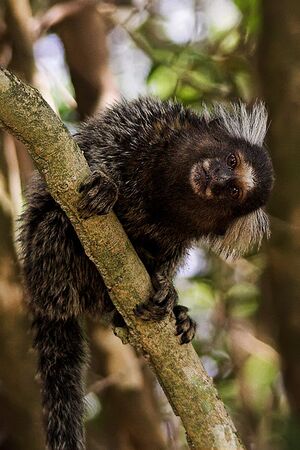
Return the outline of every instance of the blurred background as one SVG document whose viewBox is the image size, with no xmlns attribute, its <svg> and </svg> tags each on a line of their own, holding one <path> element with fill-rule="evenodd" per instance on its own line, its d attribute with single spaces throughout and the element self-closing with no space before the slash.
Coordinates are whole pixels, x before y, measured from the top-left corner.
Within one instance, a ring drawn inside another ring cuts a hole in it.
<svg viewBox="0 0 300 450">
<path fill-rule="evenodd" d="M 276 182 L 269 208 L 272 225 L 272 237 L 259 252 L 230 265 L 200 248 L 193 250 L 176 280 L 182 303 L 190 307 L 192 316 L 199 322 L 194 346 L 208 373 L 212 377 L 248 449 L 255 450 L 300 450 L 300 72 L 300 2 L 296 0 L 276 1 L 250 0 L 137 0 L 130 1 L 67 0 L 2 0 L 0 4 L 0 63 L 39 89 L 72 131 L 78 122 L 123 96 L 127 98 L 150 94 L 165 99 L 174 98 L 197 110 L 214 101 L 225 103 L 240 98 L 250 104 L 258 97 L 265 100 L 270 116 L 267 144 L 275 166 Z M 22 305 L 22 291 L 17 260 L 16 219 L 22 207 L 24 189 L 34 167 L 23 146 L 3 131 L 0 140 L 0 450 L 39 450 L 43 448 L 41 417 L 38 383 L 35 379 L 35 356 L 31 349 L 30 324 Z M 155 378 L 141 357 L 128 346 L 123 346 L 110 330 L 99 324 L 87 321 L 86 330 L 91 348 L 91 360 L 87 378 L 87 438 L 89 450 L 187 450 L 183 427 L 173 413 Z"/>
</svg>

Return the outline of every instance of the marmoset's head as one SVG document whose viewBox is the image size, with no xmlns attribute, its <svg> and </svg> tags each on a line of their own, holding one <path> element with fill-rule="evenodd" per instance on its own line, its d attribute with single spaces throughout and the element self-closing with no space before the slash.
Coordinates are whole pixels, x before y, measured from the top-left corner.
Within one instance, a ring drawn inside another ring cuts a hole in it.
<svg viewBox="0 0 300 450">
<path fill-rule="evenodd" d="M 204 118 L 206 129 L 196 159 L 192 164 L 190 172 L 190 184 L 193 191 L 208 211 L 213 211 L 218 221 L 218 229 L 207 235 L 204 239 L 211 248 L 226 257 L 235 257 L 244 253 L 253 246 L 259 246 L 264 235 L 269 235 L 269 219 L 263 209 L 269 197 L 273 183 L 273 170 L 271 160 L 263 144 L 266 132 L 267 122 L 267 113 L 263 103 L 257 103 L 249 112 L 243 104 L 233 105 L 228 109 L 218 106 L 210 112 L 205 111 Z"/>
</svg>

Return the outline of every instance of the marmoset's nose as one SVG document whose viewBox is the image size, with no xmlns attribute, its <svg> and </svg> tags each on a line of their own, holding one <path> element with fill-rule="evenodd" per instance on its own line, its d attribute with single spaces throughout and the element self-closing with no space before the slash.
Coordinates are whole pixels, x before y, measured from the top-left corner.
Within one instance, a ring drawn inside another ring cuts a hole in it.
<svg viewBox="0 0 300 450">
<path fill-rule="evenodd" d="M 232 177 L 232 171 L 226 168 L 219 165 L 218 166 L 212 168 L 210 175 L 213 182 L 214 181 L 218 183 L 223 184 L 230 180 Z"/>
<path fill-rule="evenodd" d="M 211 189 L 216 193 L 220 190 L 224 188 L 232 178 L 232 171 L 226 168 L 219 165 L 212 169 L 210 174 L 211 178 Z"/>
</svg>

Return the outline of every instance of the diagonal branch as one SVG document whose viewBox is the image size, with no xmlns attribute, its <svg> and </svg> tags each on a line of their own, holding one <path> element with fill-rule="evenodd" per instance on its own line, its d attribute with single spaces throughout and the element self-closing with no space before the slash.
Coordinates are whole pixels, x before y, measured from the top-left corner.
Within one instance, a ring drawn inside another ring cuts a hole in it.
<svg viewBox="0 0 300 450">
<path fill-rule="evenodd" d="M 39 170 L 44 176 L 52 195 L 65 211 L 70 219 L 85 249 L 86 253 L 99 269 L 115 305 L 124 318 L 129 328 L 130 341 L 147 356 L 157 375 L 176 414 L 180 416 L 185 427 L 190 448 L 198 450 L 233 450 L 244 449 L 237 436 L 235 428 L 210 379 L 205 372 L 196 353 L 191 345 L 180 346 L 174 334 L 174 324 L 170 318 L 160 322 L 144 322 L 136 318 L 133 311 L 135 305 L 146 300 L 151 292 L 151 285 L 149 277 L 115 215 L 111 214 L 107 217 L 95 217 L 85 220 L 79 220 L 76 207 L 79 197 L 77 190 L 80 184 L 89 173 L 89 168 L 80 150 L 60 120 L 34 88 L 27 86 L 6 70 L 0 70 L 0 119 L 4 127 L 25 143 Z"/>
</svg>

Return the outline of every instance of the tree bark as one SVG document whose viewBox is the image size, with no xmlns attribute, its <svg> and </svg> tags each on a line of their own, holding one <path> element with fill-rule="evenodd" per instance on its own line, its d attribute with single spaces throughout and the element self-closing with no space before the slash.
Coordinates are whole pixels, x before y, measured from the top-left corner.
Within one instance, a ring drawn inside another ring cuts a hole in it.
<svg viewBox="0 0 300 450">
<path fill-rule="evenodd" d="M 29 325 L 21 308 L 22 300 L 22 291 L 19 281 L 17 258 L 14 246 L 13 223 L 13 207 L 8 188 L 8 169 L 4 155 L 2 142 L 3 135 L 1 132 L 0 139 L 0 277 L 0 411 L 0 450 L 21 450 L 25 448 L 33 450 L 40 450 L 42 443 L 41 424 L 39 420 L 40 410 L 38 404 L 38 390 L 36 385 L 32 382 L 35 365 L 33 355 L 27 352 L 30 345 L 29 337 L 27 332 Z"/>
<path fill-rule="evenodd" d="M 141 362 L 130 345 L 124 345 L 112 332 L 109 328 L 89 323 L 92 354 L 96 357 L 92 363 L 92 368 L 96 369 L 96 373 L 101 375 L 103 379 L 94 383 L 94 392 L 99 394 L 103 408 L 100 420 L 102 422 L 101 431 L 102 439 L 106 450 L 154 450 L 167 450 L 166 440 L 163 436 L 160 417 L 150 391 L 141 367 Z"/>
<path fill-rule="evenodd" d="M 11 56 L 4 66 L 7 67 L 28 83 L 32 83 L 35 71 L 35 66 L 33 50 L 33 39 L 30 27 L 30 22 L 32 15 L 29 0 L 6 0 L 0 7 L 2 10 L 5 21 L 6 32 L 3 38 L 5 44 Z M 16 148 L 17 155 L 21 173 L 21 180 L 24 185 L 32 174 L 33 166 L 32 161 L 22 144 L 15 140 L 14 144 Z M 5 63 L 4 57 L 2 57 L 3 63 Z"/>
<path fill-rule="evenodd" d="M 7 70 L 1 70 L 0 75 L 0 118 L 4 126 L 24 142 L 44 177 L 51 193 L 68 215 L 89 257 L 95 264 L 101 273 L 114 304 L 124 318 L 129 330 L 128 335 L 129 341 L 137 348 L 142 350 L 155 370 L 159 380 L 176 414 L 180 416 L 186 431 L 190 448 L 200 450 L 231 450 L 243 448 L 233 424 L 210 379 L 204 370 L 191 344 L 180 346 L 177 339 L 174 335 L 174 319 L 166 319 L 161 322 L 145 322 L 137 318 L 132 311 L 135 305 L 148 299 L 152 288 L 149 277 L 117 219 L 113 213 L 106 217 L 93 217 L 86 220 L 80 220 L 76 208 L 79 198 L 78 189 L 81 183 L 89 175 L 89 168 L 80 150 L 60 120 L 48 106 L 35 89 L 25 85 Z"/>
<path fill-rule="evenodd" d="M 26 448 L 33 450 L 38 450 L 42 448 L 42 426 L 40 418 L 41 413 L 38 398 L 38 388 L 32 381 L 35 374 L 35 366 L 34 355 L 28 352 L 30 345 L 30 339 L 28 333 L 29 324 L 22 308 L 22 292 L 14 243 L 15 239 L 14 230 L 14 218 L 17 204 L 21 202 L 18 165 L 16 161 L 16 140 L 6 133 L 0 132 L 0 304 L 0 414 L 0 450 L 20 450 Z M 8 0 L 1 3 L 0 8 L 0 15 L 3 21 L 0 34 L 0 59 L 3 64 L 9 64 L 30 82 L 33 68 L 33 55 L 28 30 L 29 4 L 27 0 Z M 23 145 L 22 145 L 26 159 L 31 160 Z"/>
<path fill-rule="evenodd" d="M 97 6 L 91 4 L 78 13 L 64 20 L 55 27 L 55 30 L 61 39 L 65 49 L 66 60 L 68 64 L 78 106 L 79 116 L 81 120 L 92 114 L 108 103 L 111 103 L 119 97 L 117 88 L 108 63 L 108 53 L 106 39 L 106 32 L 104 20 L 97 11 Z M 51 0 L 53 4 L 66 3 L 66 0 Z"/>
<path fill-rule="evenodd" d="M 259 49 L 259 65 L 263 95 L 266 99 L 271 119 L 268 141 L 274 164 L 276 180 L 270 211 L 273 216 L 272 237 L 269 247 L 269 258 L 266 282 L 267 286 L 266 293 L 269 299 L 266 308 L 281 355 L 284 380 L 287 394 L 292 411 L 300 419 L 300 360 L 299 356 L 300 340 L 300 195 L 299 173 L 300 167 L 300 64 L 300 4 L 298 0 L 288 0 L 284 2 L 270 1 L 263 2 L 263 23 Z"/>
</svg>

